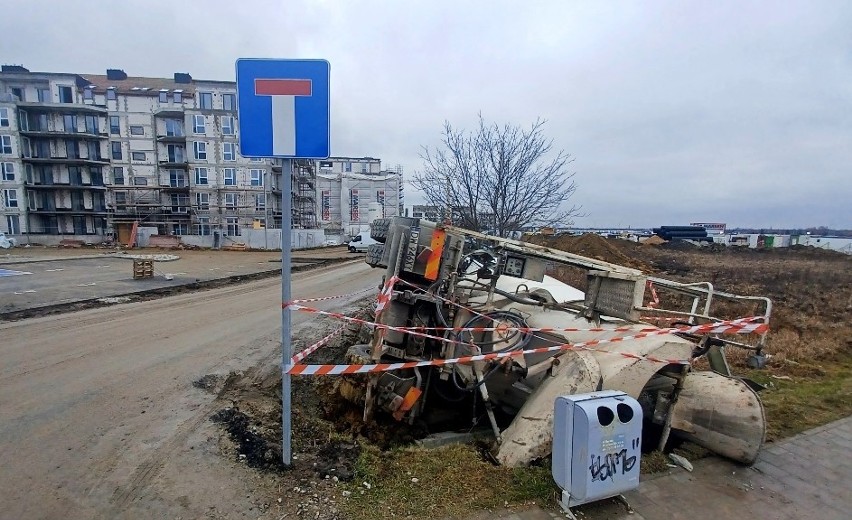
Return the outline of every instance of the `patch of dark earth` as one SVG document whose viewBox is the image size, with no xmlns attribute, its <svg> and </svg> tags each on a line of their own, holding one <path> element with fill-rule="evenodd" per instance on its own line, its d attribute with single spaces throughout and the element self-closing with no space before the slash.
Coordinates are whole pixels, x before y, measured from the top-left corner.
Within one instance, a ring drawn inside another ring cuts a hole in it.
<svg viewBox="0 0 852 520">
<path fill-rule="evenodd" d="M 356 462 L 361 450 L 358 440 L 349 441 L 332 438 L 337 428 L 334 422 L 327 420 L 322 401 L 335 398 L 327 393 L 331 387 L 329 378 L 317 378 L 297 377 L 292 379 L 292 437 L 294 457 L 293 466 L 289 467 L 282 462 L 281 395 L 281 375 L 277 369 L 277 364 L 266 363 L 270 366 L 257 366 L 243 373 L 232 373 L 226 376 L 209 374 L 193 382 L 193 386 L 214 392 L 219 387 L 218 399 L 231 402 L 231 406 L 221 409 L 211 416 L 211 420 L 221 426 L 235 446 L 237 461 L 265 472 L 296 474 L 308 473 L 321 479 L 350 480 L 354 475 Z M 310 363 L 325 363 L 340 362 L 350 344 L 368 335 L 369 329 L 360 326 L 350 328 L 310 356 L 306 361 Z M 302 338 L 295 340 L 294 351 L 298 351 L 341 326 L 337 320 L 321 320 L 318 326 L 300 332 Z M 374 302 L 367 298 L 348 306 L 342 311 L 348 315 L 369 316 Z"/>
<path fill-rule="evenodd" d="M 192 386 L 210 393 L 217 394 L 223 383 L 225 376 L 217 374 L 208 374 L 192 382 Z"/>
</svg>

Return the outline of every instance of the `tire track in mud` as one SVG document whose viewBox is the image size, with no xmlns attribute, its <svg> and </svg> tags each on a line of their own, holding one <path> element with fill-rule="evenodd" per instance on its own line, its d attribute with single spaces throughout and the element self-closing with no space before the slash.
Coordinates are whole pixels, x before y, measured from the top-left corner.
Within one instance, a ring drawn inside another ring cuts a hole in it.
<svg viewBox="0 0 852 520">
<path fill-rule="evenodd" d="M 134 471 L 127 484 L 116 488 L 111 499 L 112 509 L 111 516 L 119 516 L 139 497 L 138 492 L 147 489 L 172 458 L 171 455 L 185 444 L 191 434 L 197 431 L 202 424 L 210 419 L 211 415 L 221 406 L 227 392 L 229 375 L 225 380 L 223 387 L 212 400 L 205 405 L 200 406 L 198 411 L 188 420 L 181 424 L 169 440 L 159 447 Z M 280 356 L 280 350 L 274 349 L 251 367 L 242 373 L 242 378 L 256 380 L 261 374 L 264 368 Z"/>
</svg>

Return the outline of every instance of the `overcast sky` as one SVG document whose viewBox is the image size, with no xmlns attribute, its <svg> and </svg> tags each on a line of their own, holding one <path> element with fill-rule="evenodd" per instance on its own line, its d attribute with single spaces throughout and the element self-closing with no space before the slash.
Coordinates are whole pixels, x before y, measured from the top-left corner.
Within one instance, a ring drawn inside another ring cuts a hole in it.
<svg viewBox="0 0 852 520">
<path fill-rule="evenodd" d="M 541 116 L 555 147 L 571 153 L 578 186 L 574 200 L 589 215 L 576 221 L 577 226 L 651 226 L 707 221 L 739 226 L 780 227 L 820 225 L 852 229 L 852 2 L 585 1 L 527 2 L 407 1 L 389 2 L 225 1 L 147 0 L 143 2 L 29 0 L 7 3 L 0 18 L 0 62 L 22 64 L 31 70 L 103 74 L 106 68 L 122 68 L 130 75 L 164 77 L 180 70 L 200 79 L 234 79 L 234 60 L 239 57 L 326 58 L 332 65 L 332 155 L 381 157 L 385 166 L 402 165 L 409 176 L 421 168 L 420 147 L 438 144 L 444 119 L 461 128 L 472 127 L 480 110 L 488 120 L 526 125 Z M 407 204 L 423 200 L 407 185 Z"/>
</svg>

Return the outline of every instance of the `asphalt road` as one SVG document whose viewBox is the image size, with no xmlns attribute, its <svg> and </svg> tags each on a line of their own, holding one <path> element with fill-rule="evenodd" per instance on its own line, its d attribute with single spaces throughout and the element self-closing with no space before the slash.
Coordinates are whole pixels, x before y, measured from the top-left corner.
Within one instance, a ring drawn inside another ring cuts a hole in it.
<svg viewBox="0 0 852 520">
<path fill-rule="evenodd" d="M 191 386 L 191 382 L 207 374 L 221 374 L 279 362 L 280 320 L 280 279 L 274 278 L 212 290 L 22 321 L 0 324 L 0 509 L 0 518 L 187 518 L 237 516 L 234 511 L 252 511 L 251 484 L 241 468 L 228 467 L 215 448 L 215 429 L 208 420 L 215 407 L 214 396 Z M 310 297 L 350 293 L 379 283 L 381 273 L 357 261 L 294 274 L 293 297 Z M 322 325 L 313 314 L 295 313 L 293 335 L 306 338 L 319 337 Z M 358 297 L 316 303 L 323 309 L 341 309 L 355 302 Z"/>
</svg>

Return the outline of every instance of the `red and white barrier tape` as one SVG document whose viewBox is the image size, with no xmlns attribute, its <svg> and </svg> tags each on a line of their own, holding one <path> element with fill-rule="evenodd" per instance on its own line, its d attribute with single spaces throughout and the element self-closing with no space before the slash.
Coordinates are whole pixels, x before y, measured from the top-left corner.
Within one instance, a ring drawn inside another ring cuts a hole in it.
<svg viewBox="0 0 852 520">
<path fill-rule="evenodd" d="M 377 302 L 375 311 L 377 318 L 392 299 L 394 283 L 400 279 L 395 276 L 391 276 L 386 282 L 379 294 L 377 298 Z"/>
<path fill-rule="evenodd" d="M 384 372 L 402 369 L 432 366 L 439 366 L 455 364 L 464 364 L 481 361 L 486 361 L 532 354 L 537 354 L 571 350 L 579 350 L 616 355 L 627 358 L 665 364 L 689 364 L 691 360 L 663 359 L 652 356 L 629 353 L 608 351 L 596 348 L 597 345 L 621 342 L 670 333 L 666 328 L 659 331 L 601 340 L 594 340 L 573 344 L 563 344 L 520 351 L 501 352 L 446 359 L 440 359 L 412 362 L 354 365 L 290 365 L 285 368 L 285 372 L 294 375 L 340 375 Z"/>
<path fill-rule="evenodd" d="M 652 301 L 648 303 L 648 307 L 654 308 L 659 306 L 660 302 L 659 298 L 656 292 L 653 282 L 650 280 L 647 281 L 647 286 L 650 290 L 652 299 Z"/>
<path fill-rule="evenodd" d="M 357 296 L 369 292 L 374 291 L 376 287 L 369 287 L 364 289 L 354 292 L 346 294 L 322 297 L 313 298 L 297 299 L 292 300 L 289 304 L 285 302 L 283 306 L 285 308 L 289 307 L 290 305 L 302 303 L 325 301 L 329 300 L 345 298 Z"/>
<path fill-rule="evenodd" d="M 328 335 L 302 350 L 291 357 L 290 362 L 291 365 L 300 363 L 302 361 L 308 356 L 329 342 L 336 336 L 342 333 L 347 327 L 346 323 L 344 325 L 328 334 Z"/>
<path fill-rule="evenodd" d="M 331 317 L 354 323 L 371 326 L 379 329 L 396 331 L 447 343 L 451 343 L 472 346 L 473 344 L 454 340 L 411 330 L 415 327 L 400 327 L 377 323 L 354 317 L 347 316 L 343 314 L 329 311 L 325 311 L 296 304 L 292 304 L 289 309 L 314 313 Z"/>
<path fill-rule="evenodd" d="M 720 334 L 741 334 L 762 333 L 768 331 L 768 325 L 761 323 L 750 323 L 761 318 L 751 317 L 686 327 L 678 327 L 661 329 L 656 327 L 638 329 L 629 327 L 603 328 L 589 328 L 519 327 L 415 327 L 393 326 L 374 322 L 330 311 L 326 311 L 297 304 L 291 304 L 290 309 L 323 315 L 355 323 L 371 326 L 376 328 L 406 333 L 443 342 L 470 345 L 470 343 L 456 341 L 422 332 L 423 330 L 444 331 L 472 331 L 477 332 L 500 331 L 516 331 L 528 333 L 541 332 L 631 332 L 662 333 L 667 334 L 676 333 L 699 334 L 713 333 Z"/>
<path fill-rule="evenodd" d="M 638 332 L 632 335 L 570 344 L 564 344 L 521 351 L 500 352 L 455 358 L 424 361 L 362 365 L 304 365 L 299 363 L 343 330 L 345 325 L 291 358 L 291 364 L 285 367 L 285 372 L 294 375 L 336 375 L 383 372 L 416 367 L 437 366 L 493 360 L 529 354 L 536 354 L 570 350 L 578 350 L 617 355 L 628 358 L 666 364 L 690 364 L 689 360 L 662 359 L 647 355 L 602 350 L 595 347 L 601 344 L 622 342 L 652 336 L 678 333 L 701 334 L 709 333 L 726 334 L 741 334 L 764 333 L 769 329 L 766 323 L 753 323 L 764 318 L 753 317 L 685 327 L 659 329 L 655 328 L 634 329 L 629 327 L 580 329 L 576 328 L 548 328 L 476 327 L 471 328 L 455 327 L 398 327 L 372 322 L 359 318 L 299 305 L 296 301 L 319 301 L 358 294 L 354 294 L 308 300 L 296 300 L 282 307 L 325 315 L 349 322 L 369 325 L 380 329 L 397 331 L 444 342 L 476 347 L 475 345 L 424 333 L 423 330 L 444 331 L 474 331 L 481 332 L 492 331 L 549 332 Z M 417 287 L 395 277 L 391 277 L 382 288 L 377 299 L 376 311 L 377 317 L 391 300 L 394 284 L 400 282 Z M 436 295 L 439 299 L 483 317 L 496 321 L 495 319 Z"/>
<path fill-rule="evenodd" d="M 544 332 L 645 332 L 658 331 L 660 327 L 653 327 L 638 329 L 634 327 L 592 328 L 518 327 L 503 326 L 491 327 L 424 327 L 398 327 L 403 330 L 421 332 L 427 331 L 440 332 L 446 331 L 459 332 L 521 332 L 525 333 Z M 747 317 L 738 319 L 699 325 L 689 327 L 671 328 L 677 332 L 691 333 L 694 327 L 712 328 L 715 330 L 727 325 L 732 327 L 728 333 L 744 334 L 752 333 L 760 327 L 740 327 L 744 325 L 762 319 L 762 317 Z M 715 333 L 727 333 L 720 330 Z"/>
</svg>

